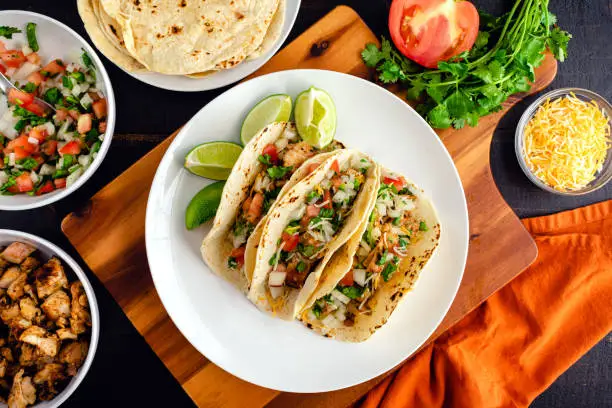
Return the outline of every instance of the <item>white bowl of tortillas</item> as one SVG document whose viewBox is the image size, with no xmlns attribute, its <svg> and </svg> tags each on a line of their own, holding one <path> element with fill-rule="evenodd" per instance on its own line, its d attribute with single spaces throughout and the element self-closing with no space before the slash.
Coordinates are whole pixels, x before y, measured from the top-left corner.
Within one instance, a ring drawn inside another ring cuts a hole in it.
<svg viewBox="0 0 612 408">
<path fill-rule="evenodd" d="M 78 9 L 86 30 L 98 50 L 119 67 L 138 80 L 163 89 L 189 92 L 216 89 L 238 81 L 254 72 L 269 60 L 279 49 L 289 34 L 297 16 L 301 0 L 209 0 L 205 2 L 193 0 L 159 0 L 155 1 L 133 0 L 77 0 Z"/>
</svg>

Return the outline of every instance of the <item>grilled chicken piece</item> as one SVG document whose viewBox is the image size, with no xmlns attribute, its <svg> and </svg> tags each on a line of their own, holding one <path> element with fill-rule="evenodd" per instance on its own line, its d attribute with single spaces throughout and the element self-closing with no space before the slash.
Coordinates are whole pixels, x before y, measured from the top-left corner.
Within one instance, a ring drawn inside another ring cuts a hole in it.
<svg viewBox="0 0 612 408">
<path fill-rule="evenodd" d="M 6 359 L 2 358 L 0 360 L 0 378 L 4 378 L 6 374 L 8 366 L 8 362 Z"/>
<path fill-rule="evenodd" d="M 13 383 L 8 400 L 8 408 L 26 408 L 29 404 L 33 404 L 36 400 L 36 390 L 31 381 L 31 377 L 23 377 L 24 372 L 23 368 L 17 372 L 13 380 Z"/>
<path fill-rule="evenodd" d="M 39 298 L 44 298 L 50 295 L 60 289 L 68 286 L 68 282 L 59 258 L 53 257 L 40 268 L 36 272 L 36 283 L 37 294 Z"/>
<path fill-rule="evenodd" d="M 10 264 L 10 263 L 0 256 L 0 271 L 1 271 L 7 268 Z"/>
<path fill-rule="evenodd" d="M 71 284 L 70 289 L 72 300 L 72 305 L 70 324 L 73 332 L 78 335 L 86 331 L 88 326 L 91 326 L 91 318 L 88 309 L 88 300 L 81 282 L 77 281 Z"/>
<path fill-rule="evenodd" d="M 296 169 L 309 158 L 313 156 L 314 152 L 313 147 L 306 142 L 302 141 L 295 144 L 288 145 L 284 153 L 283 160 L 283 166 L 288 167 L 290 166 Z"/>
<path fill-rule="evenodd" d="M 65 377 L 64 371 L 65 369 L 63 364 L 55 363 L 48 363 L 40 370 L 34 375 L 34 383 L 38 385 L 42 384 L 46 384 L 48 388 L 53 389 L 54 387 L 54 383 L 63 380 Z"/>
<path fill-rule="evenodd" d="M 63 346 L 60 352 L 59 357 L 59 361 L 63 363 L 67 364 L 67 371 L 68 375 L 72 376 L 76 375 L 78 369 L 83 363 L 87 355 L 89 345 L 87 341 L 81 339 L 81 341 L 69 343 Z"/>
<path fill-rule="evenodd" d="M 0 308 L 0 318 L 6 325 L 10 325 L 10 323 L 13 319 L 18 317 L 20 316 L 20 312 L 19 305 L 17 304 L 11 304 L 13 305 L 2 307 L 4 308 Z"/>
<path fill-rule="evenodd" d="M 4 250 L 0 256 L 5 259 L 5 260 L 15 264 L 20 264 L 30 255 L 37 249 L 33 246 L 20 242 L 13 242 L 6 248 Z"/>
<path fill-rule="evenodd" d="M 19 365 L 28 367 L 36 364 L 40 356 L 36 348 L 29 344 L 21 343 L 19 358 Z"/>
<path fill-rule="evenodd" d="M 20 273 L 20 268 L 17 266 L 13 266 L 6 269 L 6 270 L 0 279 L 0 288 L 5 289 L 9 287 L 11 283 L 19 277 Z"/>
<path fill-rule="evenodd" d="M 24 331 L 19 338 L 20 341 L 36 346 L 42 353 L 49 356 L 53 356 L 57 355 L 60 343 L 56 335 L 49 335 L 46 330 L 38 326 L 32 326 Z"/>
<path fill-rule="evenodd" d="M 28 256 L 20 265 L 21 272 L 28 274 L 37 268 L 40 264 L 40 263 L 37 258 L 30 256 Z"/>
<path fill-rule="evenodd" d="M 17 300 L 25 295 L 24 287 L 26 283 L 27 275 L 26 273 L 20 272 L 16 279 L 11 283 L 7 290 L 8 295 L 13 301 L 17 301 Z"/>
<path fill-rule="evenodd" d="M 10 363 L 12 363 L 14 360 L 12 352 L 10 348 L 6 347 L 2 347 L 1 349 L 0 347 L 0 356 L 6 360 Z"/>
<path fill-rule="evenodd" d="M 20 316 L 19 317 L 12 320 L 11 319 L 10 328 L 10 333 L 11 333 L 13 337 L 18 338 L 23 331 L 31 327 L 32 327 L 32 323 L 24 318 Z"/>
<path fill-rule="evenodd" d="M 46 315 L 50 320 L 55 321 L 62 317 L 69 317 L 71 312 L 70 303 L 70 299 L 67 293 L 60 289 L 49 296 L 45 300 L 41 306 L 42 309 Z"/>
<path fill-rule="evenodd" d="M 20 299 L 19 304 L 21 315 L 27 320 L 31 321 L 40 313 L 40 309 L 37 308 L 36 304 L 33 299 L 27 297 L 23 297 L 25 298 Z"/>
<path fill-rule="evenodd" d="M 60 340 L 77 340 L 77 335 L 69 328 L 61 328 L 56 331 L 57 334 Z"/>
</svg>

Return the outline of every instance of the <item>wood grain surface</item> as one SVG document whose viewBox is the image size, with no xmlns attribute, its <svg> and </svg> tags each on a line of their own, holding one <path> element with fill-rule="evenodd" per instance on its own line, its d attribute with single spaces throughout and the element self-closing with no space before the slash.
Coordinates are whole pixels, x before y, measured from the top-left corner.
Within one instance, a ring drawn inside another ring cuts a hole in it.
<svg viewBox="0 0 612 408">
<path fill-rule="evenodd" d="M 155 290 L 147 265 L 144 238 L 144 220 L 149 189 L 157 166 L 174 135 L 172 135 L 93 197 L 85 208 L 68 215 L 62 223 L 62 230 L 90 267 L 118 302 L 130 320 L 196 404 L 200 407 L 286 406 L 307 407 L 344 407 L 354 402 L 381 380 L 383 376 L 344 390 L 318 394 L 301 394 L 281 393 L 247 383 L 218 368 L 193 348 L 175 327 L 163 307 Z M 507 102 L 503 111 L 484 118 L 477 128 L 441 131 L 439 135 L 451 154 L 459 171 L 467 197 L 470 220 L 470 245 L 467 266 L 459 292 L 447 316 L 428 342 L 434 339 L 528 266 L 537 256 L 535 244 L 512 211 L 503 200 L 494 183 L 489 166 L 489 150 L 493 131 L 505 112 L 522 97 L 518 95 Z M 351 8 L 340 6 L 323 18 L 280 52 L 254 75 L 295 68 L 318 68 L 346 72 L 366 78 L 372 75 L 360 61 L 359 52 L 369 42 L 378 42 L 374 35 Z M 542 89 L 552 81 L 556 73 L 556 62 L 547 56 L 543 65 L 536 71 L 537 77 L 532 92 Z"/>
</svg>

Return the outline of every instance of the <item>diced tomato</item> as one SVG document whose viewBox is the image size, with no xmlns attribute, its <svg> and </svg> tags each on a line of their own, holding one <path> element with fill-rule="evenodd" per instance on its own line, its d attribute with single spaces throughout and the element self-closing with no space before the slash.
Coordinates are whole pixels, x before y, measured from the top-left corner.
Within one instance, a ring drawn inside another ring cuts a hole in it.
<svg viewBox="0 0 612 408">
<path fill-rule="evenodd" d="M 26 56 L 26 59 L 31 63 L 36 65 L 40 65 L 41 61 L 41 59 L 39 55 L 35 52 L 32 52 Z"/>
<path fill-rule="evenodd" d="M 9 103 L 25 107 L 33 102 L 34 96 L 31 94 L 25 92 L 16 88 L 10 88 L 8 92 L 8 99 Z"/>
<path fill-rule="evenodd" d="M 6 72 L 6 67 L 4 65 L 0 64 L 0 73 L 5 74 Z"/>
<path fill-rule="evenodd" d="M 397 190 L 401 190 L 404 186 L 406 183 L 406 181 L 404 177 L 400 176 L 399 178 L 384 177 L 383 179 L 383 183 L 389 185 L 393 185 L 395 186 Z"/>
<path fill-rule="evenodd" d="M 323 206 L 326 208 L 331 209 L 332 207 L 332 200 L 331 193 L 328 189 L 324 191 L 323 202 L 328 202 Z"/>
<path fill-rule="evenodd" d="M 107 116 L 107 103 L 106 98 L 102 98 L 98 100 L 97 100 L 92 104 L 92 108 L 96 118 L 101 119 Z"/>
<path fill-rule="evenodd" d="M 339 173 L 340 171 L 340 169 L 339 164 L 337 160 L 334 160 L 331 166 L 331 168 L 334 172 Z"/>
<path fill-rule="evenodd" d="M 36 191 L 36 195 L 38 195 L 39 196 L 44 194 L 49 193 L 55 190 L 54 183 L 49 180 L 48 180 Z"/>
<path fill-rule="evenodd" d="M 341 186 L 343 183 L 342 178 L 338 176 L 333 176 L 331 180 L 332 185 L 337 188 Z"/>
<path fill-rule="evenodd" d="M 35 150 L 35 146 L 28 142 L 28 136 L 23 134 L 8 143 L 5 150 L 12 152 L 16 149 L 21 149 L 26 152 L 26 157 Z"/>
<path fill-rule="evenodd" d="M 43 153 L 48 156 L 53 156 L 55 153 L 57 149 L 58 143 L 56 140 L 49 140 L 45 142 L 44 142 L 41 148 L 42 153 Z"/>
<path fill-rule="evenodd" d="M 27 81 L 32 83 L 38 86 L 45 81 L 45 79 L 42 74 L 39 73 L 41 72 L 34 72 L 27 77 Z"/>
<path fill-rule="evenodd" d="M 265 155 L 269 155 L 270 159 L 271 162 L 275 164 L 278 162 L 278 153 L 275 145 L 273 144 L 267 144 L 263 149 L 262 154 Z"/>
<path fill-rule="evenodd" d="M 7 67 L 12 68 L 19 68 L 26 60 L 26 59 L 22 51 L 18 50 L 7 50 L 1 53 L 0 52 L 0 57 Z"/>
<path fill-rule="evenodd" d="M 42 69 L 51 75 L 54 75 L 65 71 L 65 67 L 62 61 L 60 60 L 53 60 Z"/>
<path fill-rule="evenodd" d="M 30 154 L 30 152 L 26 150 L 21 147 L 15 147 L 12 153 L 14 153 L 15 160 L 20 160 L 25 158 L 29 156 Z"/>
<path fill-rule="evenodd" d="M 30 177 L 29 173 L 23 173 L 15 179 L 17 188 L 20 192 L 25 192 L 32 191 L 33 189 L 33 183 Z"/>
<path fill-rule="evenodd" d="M 78 141 L 74 140 L 67 143 L 59 149 L 59 153 L 62 155 L 67 154 L 76 155 L 80 154 L 81 148 L 80 144 Z"/>
<path fill-rule="evenodd" d="M 54 180 L 53 179 L 54 184 L 57 189 L 64 188 L 66 187 L 66 178 L 59 178 Z"/>
<path fill-rule="evenodd" d="M 61 122 L 65 121 L 69 114 L 68 110 L 64 109 L 58 109 L 56 112 L 56 117 L 57 121 Z"/>
<path fill-rule="evenodd" d="M 34 170 L 38 170 L 38 168 L 46 161 L 39 155 L 36 155 L 34 156 L 31 157 L 39 164 L 34 168 Z"/>
<path fill-rule="evenodd" d="M 38 143 L 43 143 L 45 140 L 47 136 L 47 132 L 46 128 L 39 126 L 36 127 L 31 129 L 29 133 L 29 137 L 35 138 L 40 142 Z"/>
<path fill-rule="evenodd" d="M 20 193 L 20 192 L 17 185 L 13 185 L 6 190 L 11 193 L 16 194 Z"/>
<path fill-rule="evenodd" d="M 319 167 L 320 163 L 319 163 L 314 162 L 309 164 L 307 170 L 308 174 L 312 173 L 315 170 Z"/>
<path fill-rule="evenodd" d="M 107 122 L 105 121 L 100 121 L 98 125 L 98 131 L 101 133 L 105 133 L 107 128 Z"/>
<path fill-rule="evenodd" d="M 79 134 L 84 134 L 88 132 L 92 129 L 92 115 L 90 114 L 83 114 L 79 116 L 77 126 L 77 130 Z"/>
<path fill-rule="evenodd" d="M 230 256 L 234 258 L 239 266 L 242 266 L 244 263 L 244 256 L 246 248 L 245 244 L 243 246 L 236 248 L 232 249 Z"/>
<path fill-rule="evenodd" d="M 245 216 L 246 220 L 252 224 L 256 224 L 258 221 L 262 213 L 264 198 L 263 194 L 257 193 L 251 198 L 247 199 L 243 205 L 243 209 L 246 213 Z"/>
<path fill-rule="evenodd" d="M 79 111 L 75 110 L 70 110 L 69 109 L 68 114 L 73 120 L 78 121 L 80 115 L 81 115 Z"/>
<path fill-rule="evenodd" d="M 34 100 L 33 102 L 27 105 L 24 105 L 23 108 L 37 115 L 42 117 L 47 115 L 48 111 L 47 107 L 41 103 L 37 102 L 39 101 Z"/>
<path fill-rule="evenodd" d="M 349 270 L 344 276 L 340 282 L 339 281 L 339 285 L 344 286 L 352 286 L 354 282 L 353 275 L 353 270 Z"/>
<path fill-rule="evenodd" d="M 317 216 L 320 212 L 320 208 L 314 205 L 308 205 L 306 209 L 306 215 L 308 218 L 312 218 Z"/>
<path fill-rule="evenodd" d="M 285 245 L 284 244 L 283 250 L 289 252 L 293 251 L 297 246 L 299 242 L 299 234 L 297 234 L 291 235 L 283 231 L 282 235 L 282 239 Z"/>
</svg>

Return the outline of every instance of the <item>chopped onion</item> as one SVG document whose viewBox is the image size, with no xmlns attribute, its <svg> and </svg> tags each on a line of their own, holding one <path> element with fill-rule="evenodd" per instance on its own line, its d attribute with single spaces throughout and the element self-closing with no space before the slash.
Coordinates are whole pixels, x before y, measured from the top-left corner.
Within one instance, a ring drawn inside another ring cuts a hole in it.
<svg viewBox="0 0 612 408">
<path fill-rule="evenodd" d="M 73 85 L 74 83 L 72 90 L 71 88 L 71 92 L 73 96 L 77 97 L 85 90 L 83 90 L 81 85 L 77 83 L 76 82 L 73 78 L 70 78 L 71 81 L 72 79 Z"/>
<path fill-rule="evenodd" d="M 43 124 L 48 136 L 53 136 L 55 133 L 55 129 L 56 131 L 54 124 L 51 122 L 47 122 Z"/>
<path fill-rule="evenodd" d="M 398 255 L 402 257 L 407 257 L 408 255 L 408 254 L 405 250 L 400 248 L 401 247 L 396 246 L 394 248 L 393 246 L 393 251 Z"/>
<path fill-rule="evenodd" d="M 242 234 L 238 235 L 233 235 L 232 233 L 232 239 L 233 247 L 236 248 L 240 247 L 243 244 L 247 241 L 246 232 L 245 230 Z M 79 157 L 79 163 L 81 163 L 81 157 Z"/>
<path fill-rule="evenodd" d="M 334 289 L 331 293 L 332 297 L 333 297 L 337 299 L 344 304 L 348 304 L 349 303 L 351 299 L 336 289 Z"/>
<path fill-rule="evenodd" d="M 31 63 L 29 62 L 25 62 L 20 68 L 16 70 L 11 79 L 14 81 L 21 81 L 26 80 L 28 76 L 35 72 L 39 70 L 39 66 Z"/>
<path fill-rule="evenodd" d="M 390 209 L 389 211 L 388 209 L 387 215 L 392 218 L 396 218 L 401 216 L 403 211 L 395 209 Z"/>
<path fill-rule="evenodd" d="M 24 55 L 25 56 L 26 56 L 33 53 L 33 50 L 29 47 L 30 46 L 26 44 L 22 47 L 22 51 Z"/>
<path fill-rule="evenodd" d="M 326 178 L 329 179 L 330 179 L 335 176 L 335 171 L 333 170 L 328 170 L 326 174 Z"/>
<path fill-rule="evenodd" d="M 325 201 L 319 204 L 314 204 L 315 207 L 320 208 L 325 206 L 329 204 L 331 202 L 328 200 Z M 313 201 L 317 199 L 315 198 L 314 198 Z"/>
<path fill-rule="evenodd" d="M 335 317 L 339 322 L 343 322 L 345 319 L 346 321 L 346 315 L 345 311 L 339 310 L 337 310 L 334 314 Z"/>
<path fill-rule="evenodd" d="M 329 189 L 331 186 L 331 181 L 328 179 L 323 179 L 325 180 L 321 181 L 320 186 L 324 189 Z"/>
<path fill-rule="evenodd" d="M 62 157 L 64 156 L 60 157 L 56 165 L 56 169 L 59 170 L 63 168 L 64 162 L 64 157 Z"/>
<path fill-rule="evenodd" d="M 365 286 L 366 276 L 366 270 L 364 269 L 354 269 L 353 272 L 353 278 L 355 282 L 361 286 Z"/>
<path fill-rule="evenodd" d="M 39 141 L 38 139 L 31 136 L 29 136 L 27 140 L 28 140 L 28 143 L 35 145 L 39 145 Z"/>
<path fill-rule="evenodd" d="M 275 299 L 283 295 L 285 288 L 281 286 L 282 287 L 269 287 L 272 298 Z"/>
<path fill-rule="evenodd" d="M 347 193 L 341 190 L 338 190 L 335 194 L 332 199 L 335 203 L 340 203 L 347 199 L 348 197 Z"/>
<path fill-rule="evenodd" d="M 30 176 L 30 178 L 33 184 L 36 184 L 39 180 L 39 178 L 35 171 L 31 171 Z"/>
<path fill-rule="evenodd" d="M 394 200 L 395 202 L 395 207 L 400 210 L 405 211 L 409 211 L 415 208 L 415 203 L 411 200 L 404 197 L 398 196 L 396 196 Z"/>
<path fill-rule="evenodd" d="M 376 209 L 380 216 L 386 216 L 387 212 L 387 206 L 379 202 L 377 202 L 376 205 Z"/>
<path fill-rule="evenodd" d="M 52 166 L 46 163 L 44 163 L 39 171 L 39 175 L 43 176 L 46 175 L 52 175 L 55 171 L 55 166 Z"/>
<path fill-rule="evenodd" d="M 324 326 L 331 327 L 336 327 L 338 323 L 337 319 L 331 314 L 327 315 L 322 321 L 322 323 Z"/>
<path fill-rule="evenodd" d="M 269 274 L 268 285 L 271 287 L 282 287 L 284 284 L 287 273 L 283 272 L 275 271 L 276 272 L 272 272 Z"/>
<path fill-rule="evenodd" d="M 289 142 L 289 140 L 281 137 L 274 143 L 275 146 L 279 151 L 285 149 L 287 146 Z"/>
<path fill-rule="evenodd" d="M 93 103 L 93 99 L 86 93 L 80 100 L 80 104 L 86 109 L 90 107 Z"/>
<path fill-rule="evenodd" d="M 283 137 L 290 140 L 294 139 L 297 135 L 296 131 L 291 127 L 290 126 L 286 126 L 283 133 Z"/>
<path fill-rule="evenodd" d="M 80 178 L 83 173 L 84 172 L 82 168 L 79 168 L 67 176 L 66 181 L 66 186 L 69 187 L 76 182 L 78 178 Z"/>
<path fill-rule="evenodd" d="M 15 166 L 15 153 L 10 153 L 9 156 L 9 166 Z"/>
<path fill-rule="evenodd" d="M 8 138 L 12 140 L 18 136 L 19 132 L 16 131 L 14 127 L 20 119 L 20 118 L 13 115 L 14 109 L 15 108 L 11 108 L 4 113 L 0 119 L 0 133 L 4 134 Z"/>
<path fill-rule="evenodd" d="M 0 185 L 4 184 L 8 181 L 9 177 L 4 171 L 0 172 Z"/>
</svg>

